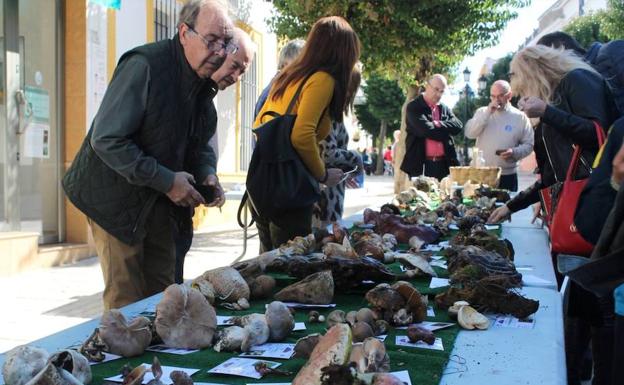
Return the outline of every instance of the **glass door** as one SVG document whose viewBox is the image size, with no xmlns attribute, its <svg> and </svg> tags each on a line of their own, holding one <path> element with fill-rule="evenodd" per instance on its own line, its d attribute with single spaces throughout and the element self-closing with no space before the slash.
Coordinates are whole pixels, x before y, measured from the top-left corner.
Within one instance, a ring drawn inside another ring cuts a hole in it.
<svg viewBox="0 0 624 385">
<path fill-rule="evenodd" d="M 5 110 L 2 114 L 4 123 L 3 188 L 2 230 L 35 232 L 39 234 L 39 243 L 53 243 L 59 241 L 59 176 L 60 160 L 59 156 L 58 75 L 58 45 L 60 40 L 58 31 L 59 9 L 57 1 L 41 0 L 2 0 L 4 19 L 3 33 L 5 68 L 3 68 L 5 91 L 3 97 Z"/>
</svg>

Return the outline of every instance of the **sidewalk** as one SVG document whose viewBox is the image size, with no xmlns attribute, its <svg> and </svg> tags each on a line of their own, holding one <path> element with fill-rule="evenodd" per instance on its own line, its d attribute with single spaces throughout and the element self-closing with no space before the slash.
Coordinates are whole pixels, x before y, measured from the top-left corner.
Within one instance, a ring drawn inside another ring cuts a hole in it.
<svg viewBox="0 0 624 385">
<path fill-rule="evenodd" d="M 46 336 L 101 315 L 102 309 L 101 295 L 104 288 L 99 264 L 96 258 L 90 258 L 71 265 L 29 271 L 6 278 L 0 279 L 0 302 L 5 310 L 0 320 L 0 354 L 14 347 Z M 185 267 L 185 279 L 192 279 L 207 270 L 230 264 L 243 250 L 243 231 L 233 222 L 231 225 L 206 227 L 196 232 L 191 249 L 186 258 Z M 348 190 L 345 202 L 345 217 L 365 208 L 391 200 L 393 184 L 391 177 L 385 176 L 371 176 L 366 178 L 364 189 Z M 257 236 L 248 241 L 246 258 L 256 257 L 259 244 Z M 67 341 L 68 346 L 83 341 Z M 256 234 L 255 228 L 251 228 L 248 234 Z"/>
</svg>

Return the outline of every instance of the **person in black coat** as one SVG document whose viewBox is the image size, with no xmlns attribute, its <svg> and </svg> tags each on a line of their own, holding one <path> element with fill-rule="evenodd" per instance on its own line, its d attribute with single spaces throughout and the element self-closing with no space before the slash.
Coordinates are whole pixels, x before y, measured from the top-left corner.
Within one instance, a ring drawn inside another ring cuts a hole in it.
<svg viewBox="0 0 624 385">
<path fill-rule="evenodd" d="M 610 130 L 609 135 L 603 149 L 600 154 L 600 158 L 596 158 L 595 164 L 597 163 L 580 197 L 575 216 L 575 224 L 579 232 L 585 240 L 595 245 L 597 243 L 607 218 L 613 206 L 617 192 L 611 182 L 611 176 L 613 168 L 613 162 L 616 155 L 622 146 L 624 135 L 624 117 L 619 119 L 615 122 Z"/>
<path fill-rule="evenodd" d="M 618 112 L 620 116 L 624 114 L 624 40 L 615 40 L 605 43 L 595 42 L 586 50 L 570 35 L 561 31 L 557 31 L 545 35 L 538 40 L 537 44 L 549 46 L 556 48 L 562 47 L 566 49 L 572 50 L 593 66 L 606 80 L 613 95 Z"/>
<path fill-rule="evenodd" d="M 422 175 L 434 177 L 440 180 L 449 174 L 449 167 L 459 165 L 452 136 L 460 133 L 463 127 L 461 121 L 455 117 L 450 108 L 439 102 L 447 85 L 446 79 L 441 74 L 436 74 L 429 79 L 425 87 L 425 92 L 409 103 L 406 110 L 406 152 L 400 169 L 412 177 Z"/>
<path fill-rule="evenodd" d="M 573 145 L 582 146 L 581 161 L 574 179 L 587 178 L 591 171 L 591 165 L 598 151 L 598 138 L 595 122 L 601 131 L 613 124 L 615 108 L 607 84 L 600 74 L 572 51 L 538 45 L 525 48 L 515 54 L 510 64 L 512 86 L 522 98 L 517 105 L 532 119 L 539 120 L 536 128 L 534 149 L 541 179 L 493 212 L 488 221 L 495 223 L 507 218 L 510 214 L 539 201 L 542 189 L 564 181 L 574 150 Z M 579 384 L 581 362 L 591 337 L 594 367 L 594 385 L 610 384 L 612 339 L 613 335 L 613 313 L 593 295 L 574 283 L 569 287 L 568 304 L 565 310 L 565 337 L 568 384 Z M 565 209 L 574 210 L 574 206 Z"/>
</svg>

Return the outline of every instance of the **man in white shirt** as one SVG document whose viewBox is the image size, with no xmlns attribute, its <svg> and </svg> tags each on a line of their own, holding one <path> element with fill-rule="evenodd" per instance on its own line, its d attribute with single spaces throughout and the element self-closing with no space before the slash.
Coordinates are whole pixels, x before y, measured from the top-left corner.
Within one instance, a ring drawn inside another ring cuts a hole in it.
<svg viewBox="0 0 624 385">
<path fill-rule="evenodd" d="M 517 162 L 532 153 L 534 139 L 534 133 L 529 118 L 521 111 L 512 106 L 510 102 L 512 95 L 511 87 L 506 80 L 496 80 L 490 90 L 490 97 L 491 101 L 489 105 L 478 109 L 472 119 L 467 122 L 465 128 L 465 136 L 472 139 L 476 139 L 476 146 L 482 151 L 486 166 L 500 167 L 502 171 L 499 187 L 512 191 L 518 191 Z"/>
</svg>

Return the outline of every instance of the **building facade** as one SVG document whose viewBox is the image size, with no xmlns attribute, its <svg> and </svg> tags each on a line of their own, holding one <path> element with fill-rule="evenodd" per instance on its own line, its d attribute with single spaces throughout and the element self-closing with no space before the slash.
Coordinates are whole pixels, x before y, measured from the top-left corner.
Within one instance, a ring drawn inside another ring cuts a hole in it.
<svg viewBox="0 0 624 385">
<path fill-rule="evenodd" d="M 532 34 L 528 36 L 523 47 L 533 45 L 544 35 L 553 32 L 562 30 L 567 25 L 575 18 L 591 12 L 607 8 L 607 0 L 558 0 L 543 13 L 538 18 L 539 24 L 538 28 L 534 30 Z"/>
<path fill-rule="evenodd" d="M 0 196 L 0 276 L 32 266 L 53 264 L 94 254 L 89 244 L 89 234 L 86 218 L 65 198 L 60 182 L 81 144 L 103 97 L 119 57 L 128 50 L 138 45 L 172 37 L 176 31 L 177 14 L 183 5 L 182 0 L 0 0 L 0 46 L 2 50 L 0 70 Z M 238 0 L 230 0 L 231 14 L 237 25 L 248 32 L 257 46 L 255 61 L 239 83 L 220 93 L 215 100 L 219 114 L 218 132 L 213 141 L 219 156 L 219 175 L 223 178 L 244 176 L 251 152 L 251 129 L 254 100 L 276 70 L 276 37 L 265 29 L 264 17 L 255 18 L 260 24 L 251 21 L 249 15 L 267 14 L 270 3 Z"/>
</svg>

